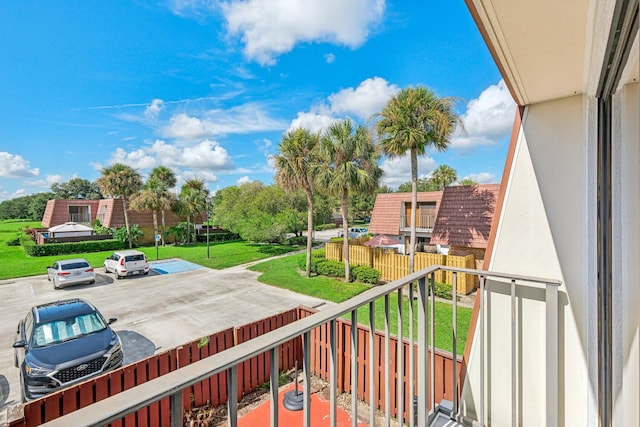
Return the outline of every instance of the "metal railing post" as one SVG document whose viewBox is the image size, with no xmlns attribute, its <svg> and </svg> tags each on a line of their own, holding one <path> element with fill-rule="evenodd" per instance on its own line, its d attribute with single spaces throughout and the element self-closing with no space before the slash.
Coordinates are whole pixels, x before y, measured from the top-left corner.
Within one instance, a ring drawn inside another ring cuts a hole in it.
<svg viewBox="0 0 640 427">
<path fill-rule="evenodd" d="M 372 300 L 369 304 L 369 416 L 370 420 L 375 420 L 376 410 L 375 399 L 376 401 L 375 386 L 375 368 L 374 364 L 375 356 L 375 302 Z"/>
<path fill-rule="evenodd" d="M 227 370 L 227 413 L 228 419 L 227 425 L 230 427 L 237 427 L 238 394 L 238 366 L 234 365 Z"/>
<path fill-rule="evenodd" d="M 357 427 L 358 421 L 358 398 L 357 394 L 358 388 L 358 335 L 357 314 L 357 310 L 353 310 L 351 313 L 351 372 L 352 415 L 352 427 Z"/>
<path fill-rule="evenodd" d="M 183 409 L 183 394 L 181 389 L 171 395 L 170 400 L 171 422 L 172 427 L 180 427 L 184 424 L 183 416 L 184 418 Z"/>
<path fill-rule="evenodd" d="M 477 295 L 480 299 L 479 327 L 480 331 L 480 421 L 480 425 L 485 426 L 485 351 L 485 310 L 486 304 L 484 292 L 485 288 L 485 275 L 480 275 L 480 288 L 479 295 Z"/>
<path fill-rule="evenodd" d="M 418 426 L 422 427 L 426 426 L 428 412 L 427 411 L 428 381 L 427 360 L 427 302 L 425 277 L 423 277 L 418 280 L 418 352 L 417 371 L 418 385 L 417 389 L 418 401 Z"/>
<path fill-rule="evenodd" d="M 337 375 L 337 367 L 336 369 L 337 361 L 337 335 L 336 320 L 332 319 L 330 322 L 330 381 L 329 379 L 330 387 L 330 426 L 335 427 L 337 422 L 337 395 L 336 391 Z"/>
<path fill-rule="evenodd" d="M 384 298 L 385 328 L 385 336 L 384 345 L 385 351 L 384 355 L 385 357 L 384 361 L 385 381 L 384 380 L 385 388 L 385 427 L 390 425 L 391 410 L 390 405 L 391 405 L 390 390 L 391 379 L 390 366 L 390 319 L 389 294 L 386 294 Z"/>
<path fill-rule="evenodd" d="M 271 399 L 270 404 L 270 427 L 278 427 L 278 408 L 279 404 L 278 400 L 279 384 L 279 347 L 275 347 L 270 350 L 270 395 Z"/>
<path fill-rule="evenodd" d="M 404 418 L 404 376 L 403 367 L 404 363 L 403 334 L 403 292 L 402 288 L 398 288 L 397 305 L 398 328 L 397 349 L 397 419 L 402 425 Z"/>
<path fill-rule="evenodd" d="M 558 426 L 558 357 L 559 353 L 558 340 L 558 287 L 546 283 L 546 369 L 546 426 L 550 427 L 554 427 Z"/>
<path fill-rule="evenodd" d="M 517 357 L 516 334 L 517 325 L 516 324 L 516 296 L 515 281 L 513 278 L 511 281 L 510 293 L 511 292 L 510 298 L 511 304 L 511 410 L 512 426 L 516 427 L 517 423 Z"/>
<path fill-rule="evenodd" d="M 458 404 L 457 387 L 458 386 L 457 382 L 457 273 L 453 272 L 452 301 L 452 350 L 453 354 L 452 385 L 453 401 L 451 417 L 452 417 L 459 412 Z"/>
<path fill-rule="evenodd" d="M 311 376 L 310 355 L 310 332 L 308 331 L 303 334 L 303 427 L 311 427 L 311 393 L 310 380 Z"/>
</svg>

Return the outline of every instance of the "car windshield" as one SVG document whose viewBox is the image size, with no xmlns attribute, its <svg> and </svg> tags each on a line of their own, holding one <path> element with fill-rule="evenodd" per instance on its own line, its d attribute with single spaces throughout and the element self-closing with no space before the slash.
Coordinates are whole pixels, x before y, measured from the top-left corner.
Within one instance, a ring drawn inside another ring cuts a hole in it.
<svg viewBox="0 0 640 427">
<path fill-rule="evenodd" d="M 61 269 L 64 270 L 72 270 L 77 269 L 86 268 L 90 267 L 88 263 L 86 262 L 75 262 L 73 263 L 61 264 Z"/>
<path fill-rule="evenodd" d="M 47 323 L 37 325 L 33 333 L 33 338 L 32 347 L 42 347 L 57 343 L 71 340 L 81 336 L 104 330 L 107 326 L 102 318 L 95 312 L 84 314 L 65 319 L 57 320 Z"/>
</svg>

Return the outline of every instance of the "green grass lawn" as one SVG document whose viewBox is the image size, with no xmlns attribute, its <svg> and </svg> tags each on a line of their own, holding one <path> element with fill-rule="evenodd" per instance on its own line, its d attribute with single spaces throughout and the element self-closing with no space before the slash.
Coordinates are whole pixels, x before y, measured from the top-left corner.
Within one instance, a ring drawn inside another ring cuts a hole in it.
<svg viewBox="0 0 640 427">
<path fill-rule="evenodd" d="M 301 254 L 267 261 L 251 266 L 251 270 L 264 273 L 259 277 L 260 282 L 338 303 L 347 300 L 371 287 L 360 283 L 346 283 L 341 280 L 320 276 L 306 278 L 297 269 L 298 259 L 305 256 Z M 453 311 L 451 304 L 437 301 L 435 305 L 435 329 L 434 336 L 436 347 L 448 351 L 452 351 L 453 336 L 451 330 Z M 458 354 L 463 352 L 471 319 L 472 309 L 458 306 L 457 311 L 457 344 Z M 397 302 L 397 293 L 392 293 L 389 299 L 389 312 L 390 334 L 397 335 L 398 329 Z M 375 301 L 375 317 L 376 329 L 384 330 L 385 326 L 384 305 L 384 298 Z M 404 321 L 403 326 L 403 337 L 408 337 L 409 324 L 407 320 L 409 311 L 409 302 L 405 294 L 403 302 Z M 368 305 L 358 309 L 358 323 L 369 325 L 369 309 Z M 417 337 L 417 304 L 413 304 L 416 317 L 414 321 L 414 337 Z M 349 314 L 345 319 L 350 320 Z"/>
<path fill-rule="evenodd" d="M 156 252 L 159 259 L 180 258 L 197 264 L 216 269 L 220 269 L 242 264 L 282 254 L 302 248 L 297 246 L 290 246 L 259 244 L 253 244 L 242 241 L 232 242 L 210 243 L 209 251 L 210 259 L 206 258 L 207 252 L 206 243 L 182 246 L 171 246 L 159 247 L 157 251 L 154 246 L 137 248 L 145 253 L 150 261 L 156 260 Z M 5 242 L 19 235 L 19 229 L 28 226 L 33 228 L 42 227 L 40 222 L 15 221 L 0 221 L 0 280 L 11 278 L 45 274 L 47 266 L 51 265 L 55 260 L 83 257 L 94 267 L 101 267 L 106 257 L 110 255 L 113 251 L 107 251 L 60 256 L 34 257 L 26 256 L 21 246 L 7 246 Z"/>
</svg>

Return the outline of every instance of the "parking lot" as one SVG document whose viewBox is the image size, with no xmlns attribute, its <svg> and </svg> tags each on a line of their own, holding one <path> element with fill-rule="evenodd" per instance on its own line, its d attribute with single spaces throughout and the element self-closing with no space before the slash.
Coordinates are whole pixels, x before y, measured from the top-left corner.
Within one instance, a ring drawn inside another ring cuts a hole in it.
<svg viewBox="0 0 640 427">
<path fill-rule="evenodd" d="M 114 274 L 105 274 L 102 268 L 96 269 L 96 283 L 54 290 L 45 275 L 33 277 L 0 281 L 0 300 L 3 308 L 0 312 L 0 426 L 6 422 L 6 408 L 20 403 L 19 370 L 14 367 L 13 344 L 16 327 L 19 321 L 33 305 L 68 298 L 84 298 L 94 304 L 106 318 L 115 317 L 119 320 L 111 326 L 120 336 L 123 342 L 125 363 L 129 363 L 232 326 L 242 325 L 300 305 L 321 308 L 327 304 L 321 300 L 262 284 L 257 281 L 258 274 L 240 267 L 217 271 L 205 268 L 172 274 L 158 274 L 152 271 L 148 276 L 137 276 L 115 281 Z"/>
</svg>

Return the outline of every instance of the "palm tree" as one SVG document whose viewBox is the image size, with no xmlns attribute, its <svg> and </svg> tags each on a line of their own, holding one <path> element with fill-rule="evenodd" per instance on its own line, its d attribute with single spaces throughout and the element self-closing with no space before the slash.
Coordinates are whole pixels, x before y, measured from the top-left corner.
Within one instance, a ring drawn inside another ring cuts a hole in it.
<svg viewBox="0 0 640 427">
<path fill-rule="evenodd" d="M 435 169 L 431 175 L 431 181 L 436 185 L 439 190 L 444 190 L 444 188 L 450 185 L 458 180 L 457 174 L 456 170 L 447 165 L 441 165 Z"/>
<path fill-rule="evenodd" d="M 190 243 L 191 234 L 190 233 L 190 226 L 191 218 L 194 218 L 199 214 L 206 209 L 207 199 L 209 192 L 204 186 L 204 181 L 197 179 L 190 179 L 183 184 L 179 196 L 179 198 L 181 209 L 187 217 L 187 243 Z"/>
<path fill-rule="evenodd" d="M 158 208 L 161 212 L 162 230 L 161 236 L 163 247 L 165 244 L 165 240 L 166 224 L 165 226 L 166 211 L 170 210 L 173 203 L 174 203 L 175 197 L 169 190 L 175 187 L 177 182 L 174 172 L 169 168 L 165 166 L 159 166 L 151 170 L 148 182 L 154 181 L 154 187 L 157 191 L 156 194 L 159 204 Z"/>
<path fill-rule="evenodd" d="M 142 186 L 142 180 L 140 174 L 134 169 L 127 165 L 117 163 L 102 169 L 102 176 L 97 179 L 96 183 L 100 189 L 101 193 L 110 197 L 122 199 L 126 229 L 129 246 L 131 248 L 133 247 L 130 230 L 127 208 L 127 203 L 130 198 L 139 191 Z"/>
<path fill-rule="evenodd" d="M 158 212 L 163 206 L 162 191 L 158 181 L 150 177 L 144 185 L 141 191 L 133 196 L 130 201 L 131 208 L 138 211 L 152 211 L 154 230 L 154 235 L 158 236 Z"/>
<path fill-rule="evenodd" d="M 409 151 L 411 166 L 411 224 L 410 247 L 410 272 L 414 272 L 414 264 L 416 240 L 417 180 L 418 175 L 417 164 L 418 156 L 424 155 L 429 146 L 441 152 L 447 149 L 450 143 L 450 138 L 459 122 L 459 118 L 453 110 L 456 99 L 448 97 L 440 98 L 428 89 L 422 86 L 405 88 L 389 100 L 382 112 L 378 114 L 377 131 L 383 152 L 391 158 L 403 156 Z"/>
<path fill-rule="evenodd" d="M 351 120 L 346 119 L 342 121 L 333 123 L 327 130 L 321 140 L 321 153 L 326 164 L 319 176 L 320 183 L 329 193 L 341 196 L 341 211 L 343 223 L 343 257 L 345 265 L 345 280 L 350 281 L 348 230 L 348 205 L 350 192 L 362 192 L 367 193 L 374 192 L 377 187 L 378 181 L 383 172 L 378 165 L 379 157 L 375 146 L 367 129 L 361 125 L 355 127 Z"/>
<path fill-rule="evenodd" d="M 275 158 L 276 173 L 275 178 L 285 189 L 293 191 L 301 189 L 305 192 L 307 203 L 307 231 L 306 276 L 310 277 L 311 267 L 311 255 L 313 239 L 313 210 L 314 206 L 313 191 L 320 164 L 319 149 L 320 136 L 302 128 L 287 132 L 283 137 L 279 147 L 279 153 Z"/>
</svg>

